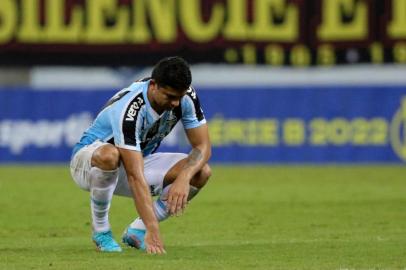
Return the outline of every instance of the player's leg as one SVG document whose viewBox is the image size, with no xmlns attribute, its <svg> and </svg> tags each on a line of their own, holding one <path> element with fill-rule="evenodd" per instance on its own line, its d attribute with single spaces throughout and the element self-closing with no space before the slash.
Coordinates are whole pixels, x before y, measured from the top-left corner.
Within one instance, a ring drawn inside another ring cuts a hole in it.
<svg viewBox="0 0 406 270">
<path fill-rule="evenodd" d="M 164 178 L 163 189 L 159 197 L 156 202 L 155 210 L 159 221 L 162 221 L 166 219 L 170 216 L 167 210 L 167 196 L 172 183 L 174 182 L 179 174 L 186 164 L 187 160 L 186 159 L 182 159 L 173 166 L 167 173 Z M 205 164 L 202 169 L 195 174 L 192 178 L 190 184 L 190 188 L 188 198 L 187 197 L 188 202 L 192 200 L 204 186 L 207 182 L 211 175 L 211 170 L 208 164 Z"/>
<path fill-rule="evenodd" d="M 169 215 L 166 209 L 166 197 L 171 184 L 176 178 L 185 164 L 187 155 L 179 153 L 159 153 L 153 155 L 145 160 L 145 176 L 153 194 L 160 194 L 159 198 L 154 203 L 154 208 L 158 221 L 162 221 L 168 218 Z M 142 220 L 138 216 L 130 225 L 126 230 L 123 236 L 123 242 L 134 247 L 144 249 L 143 240 L 145 232 L 145 226 Z M 188 200 L 191 200 L 207 182 L 211 174 L 210 167 L 206 164 L 192 179 Z"/>
<path fill-rule="evenodd" d="M 118 167 L 120 158 L 117 148 L 110 144 L 97 142 L 82 149 L 76 154 L 72 163 L 76 163 L 74 180 L 83 188 L 90 191 L 93 235 L 93 240 L 101 251 L 108 251 L 112 252 L 121 250 L 120 246 L 114 241 L 111 231 L 108 215 L 114 190 L 117 183 Z"/>
<path fill-rule="evenodd" d="M 211 175 L 211 169 L 209 165 L 205 164 L 202 169 L 195 174 L 192 178 L 190 184 L 191 186 L 188 198 L 188 201 L 190 201 L 206 184 Z M 164 189 L 168 190 L 168 188 L 175 180 L 182 170 L 186 164 L 187 160 L 183 159 L 177 163 L 169 170 L 165 176 L 164 181 Z M 161 197 L 165 196 L 166 192 L 162 193 Z"/>
<path fill-rule="evenodd" d="M 95 150 L 92 156 L 91 163 L 92 167 L 89 174 L 90 186 L 92 219 L 93 235 L 93 239 L 99 249 L 103 251 L 121 251 L 120 247 L 114 239 L 112 234 L 108 216 L 113 194 L 117 184 L 118 168 L 120 161 L 120 157 L 118 149 L 114 146 L 110 144 L 105 144 Z"/>
<path fill-rule="evenodd" d="M 161 194 L 163 187 L 165 177 L 169 170 L 177 164 L 180 160 L 185 159 L 188 155 L 181 153 L 155 153 L 144 158 L 144 173 L 146 181 L 150 188 L 152 196 Z M 145 249 L 144 240 L 145 232 L 146 228 L 143 222 L 140 218 L 136 218 L 126 229 L 121 240 L 127 245 L 144 250 Z M 115 194 L 131 197 L 131 193 L 128 186 L 127 180 L 124 181 L 124 177 L 126 180 L 125 172 L 120 167 L 119 182 Z M 159 199 L 153 202 L 154 211 L 159 222 L 167 218 L 162 214 L 162 201 Z"/>
</svg>

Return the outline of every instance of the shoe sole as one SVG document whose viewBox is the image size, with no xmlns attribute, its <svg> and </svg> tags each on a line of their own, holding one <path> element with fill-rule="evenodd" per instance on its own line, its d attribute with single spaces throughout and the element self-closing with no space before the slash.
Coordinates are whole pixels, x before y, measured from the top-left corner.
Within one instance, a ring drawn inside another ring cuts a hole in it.
<svg viewBox="0 0 406 270">
<path fill-rule="evenodd" d="M 126 235 L 122 237 L 122 243 L 123 243 L 132 248 L 133 248 L 141 250 L 146 250 L 142 248 L 141 249 L 142 242 L 134 235 L 130 235 L 126 234 Z"/>
<path fill-rule="evenodd" d="M 96 251 L 99 252 L 122 252 L 122 250 L 120 249 L 116 250 L 112 250 L 106 251 L 107 250 L 102 250 L 98 244 L 97 245 L 96 241 L 93 240 L 93 241 L 96 246 Z"/>
</svg>

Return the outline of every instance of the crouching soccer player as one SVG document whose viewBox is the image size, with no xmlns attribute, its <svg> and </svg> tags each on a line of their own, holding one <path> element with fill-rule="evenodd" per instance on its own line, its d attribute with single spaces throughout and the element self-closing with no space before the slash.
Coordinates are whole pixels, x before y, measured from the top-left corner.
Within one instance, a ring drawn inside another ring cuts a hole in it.
<svg viewBox="0 0 406 270">
<path fill-rule="evenodd" d="M 139 215 L 126 229 L 122 237 L 122 242 L 127 245 L 144 250 L 149 253 L 161 254 L 165 252 L 159 229 L 158 222 L 165 220 L 170 216 L 182 214 L 189 200 L 193 198 L 206 183 L 211 173 L 210 168 L 207 163 L 212 151 L 208 134 L 208 128 L 196 92 L 191 86 L 191 74 L 188 64 L 180 57 L 163 58 L 154 68 L 151 77 L 134 83 L 119 92 L 110 99 L 91 125 L 85 132 L 74 148 L 71 163 L 71 173 L 74 180 L 81 188 L 90 191 L 93 234 L 92 238 L 99 250 L 107 252 L 121 252 L 121 247 L 113 237 L 108 217 L 111 201 L 114 194 L 133 198 Z M 181 153 L 155 153 L 161 141 L 173 128 L 180 119 L 192 148 L 189 155 Z M 156 202 L 152 200 L 151 194 L 159 196 Z"/>
</svg>

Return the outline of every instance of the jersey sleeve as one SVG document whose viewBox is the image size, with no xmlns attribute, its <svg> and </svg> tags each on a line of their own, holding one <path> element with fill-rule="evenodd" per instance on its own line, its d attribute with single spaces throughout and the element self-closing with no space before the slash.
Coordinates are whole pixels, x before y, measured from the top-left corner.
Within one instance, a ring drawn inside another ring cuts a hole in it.
<svg viewBox="0 0 406 270">
<path fill-rule="evenodd" d="M 134 97 L 134 96 L 127 100 L 119 100 L 122 102 L 117 102 L 112 109 L 111 117 L 110 120 L 113 132 L 114 144 L 118 147 L 130 150 L 141 151 L 141 143 L 140 132 L 145 112 L 145 102 L 143 98 L 142 93 L 140 93 Z"/>
<path fill-rule="evenodd" d="M 201 107 L 199 99 L 194 88 L 190 87 L 187 92 L 185 96 L 183 97 L 181 101 L 182 115 L 182 122 L 184 126 L 185 129 L 189 129 L 197 127 L 206 123 L 206 120 L 204 116 L 203 111 Z"/>
</svg>

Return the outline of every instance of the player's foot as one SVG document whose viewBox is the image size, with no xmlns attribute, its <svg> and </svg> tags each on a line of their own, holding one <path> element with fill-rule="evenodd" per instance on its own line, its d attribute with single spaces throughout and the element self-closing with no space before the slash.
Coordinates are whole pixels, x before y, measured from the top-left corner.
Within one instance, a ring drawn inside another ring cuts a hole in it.
<svg viewBox="0 0 406 270">
<path fill-rule="evenodd" d="M 146 231 L 144 230 L 139 229 L 135 229 L 128 227 L 125 231 L 122 237 L 122 242 L 127 245 L 138 249 L 145 250 L 145 245 L 144 240 Z"/>
<path fill-rule="evenodd" d="M 114 240 L 111 230 L 104 232 L 94 232 L 92 238 L 97 247 L 98 250 L 104 252 L 121 252 L 122 250 L 118 243 Z"/>
</svg>

